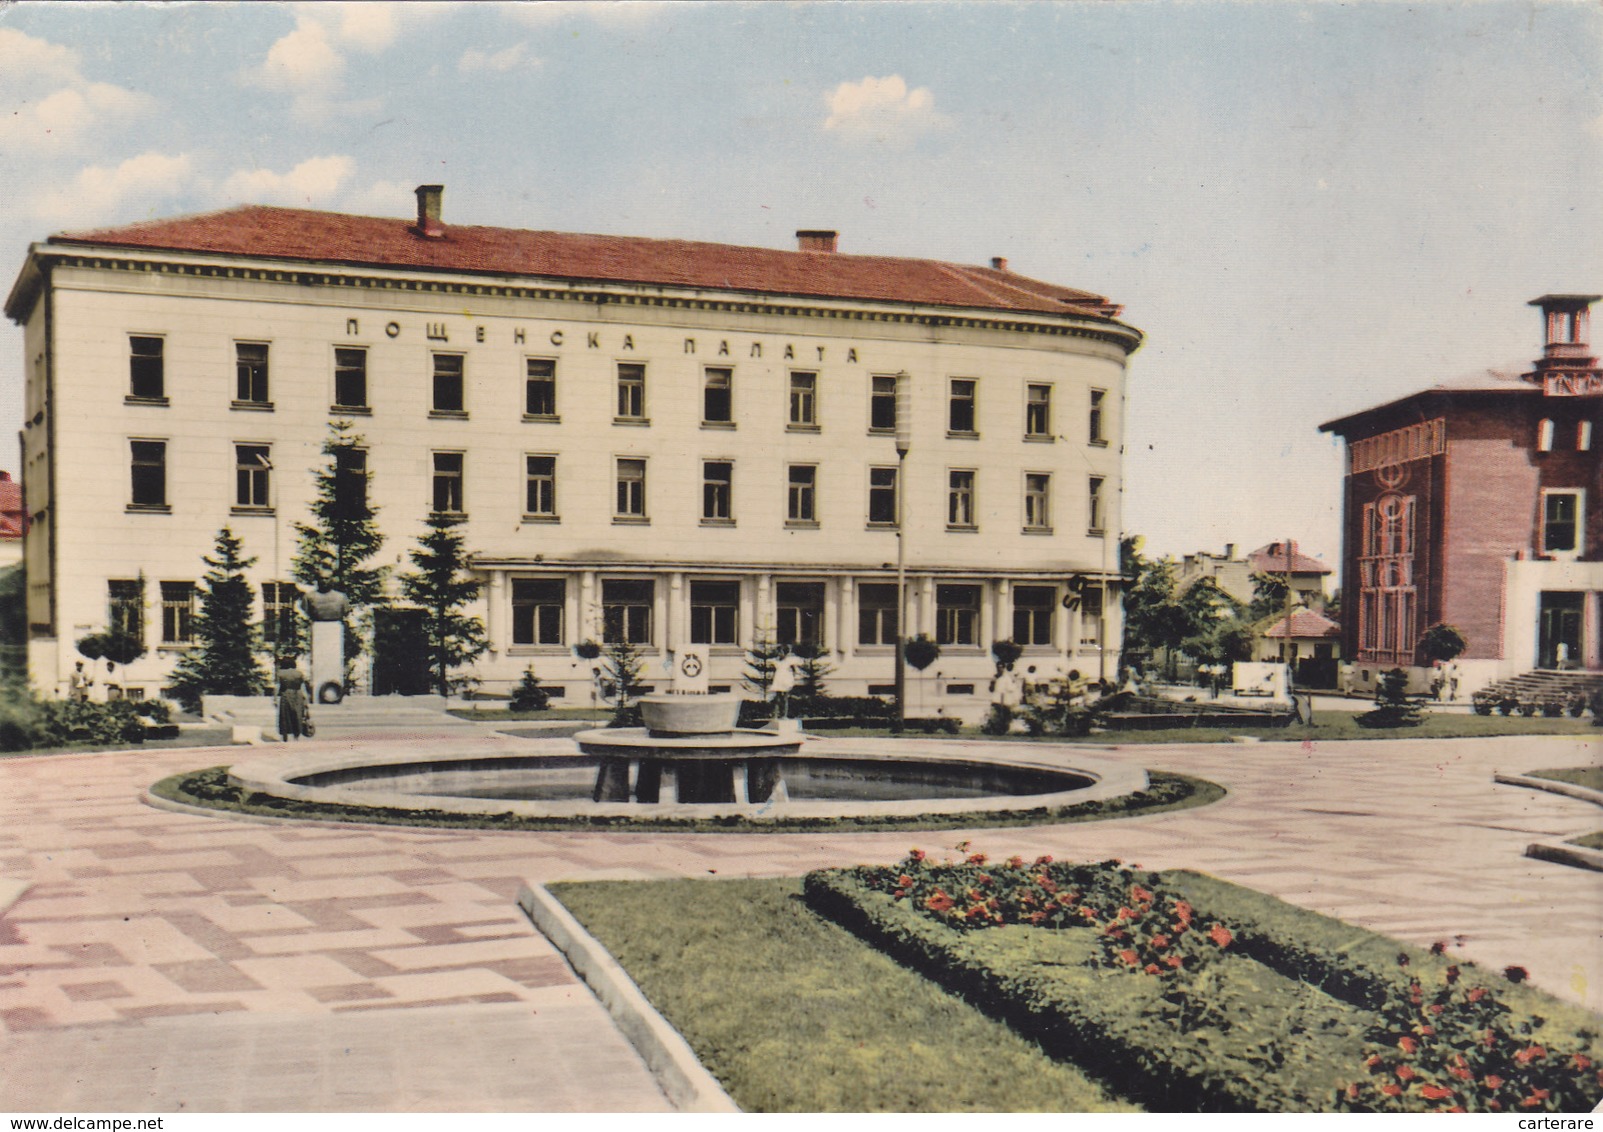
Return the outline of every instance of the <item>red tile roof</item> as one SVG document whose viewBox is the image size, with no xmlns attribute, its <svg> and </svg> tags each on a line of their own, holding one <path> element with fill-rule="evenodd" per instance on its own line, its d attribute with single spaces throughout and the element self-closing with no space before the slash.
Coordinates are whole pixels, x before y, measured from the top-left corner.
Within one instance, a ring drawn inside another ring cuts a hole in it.
<svg viewBox="0 0 1603 1132">
<path fill-rule="evenodd" d="M 883 301 L 1018 312 L 1066 314 L 1113 319 L 1121 307 L 1093 293 L 1042 282 L 1002 270 L 928 260 L 769 249 L 687 241 L 446 225 L 443 239 L 419 236 L 412 221 L 250 205 L 217 212 L 51 236 L 51 245 L 92 245 L 446 272 L 542 277 L 584 281 L 666 285 L 779 295 Z"/>
<path fill-rule="evenodd" d="M 21 484 L 11 480 L 6 473 L 0 473 L 0 538 L 9 539 L 21 539 L 26 532 L 27 522 Z"/>
<path fill-rule="evenodd" d="M 1306 609 L 1293 610 L 1290 620 L 1291 624 L 1291 637 L 1297 639 L 1312 639 L 1340 637 L 1340 625 L 1317 611 Z M 1264 637 L 1286 638 L 1286 618 L 1282 617 L 1262 633 Z"/>
<path fill-rule="evenodd" d="M 1276 542 L 1254 550 L 1247 557 L 1248 564 L 1254 572 L 1284 574 L 1287 570 L 1286 543 Z M 1290 544 L 1290 564 L 1292 573 L 1316 573 L 1325 576 L 1333 572 L 1332 568 L 1321 561 L 1299 553 L 1296 541 L 1292 540 Z"/>
</svg>

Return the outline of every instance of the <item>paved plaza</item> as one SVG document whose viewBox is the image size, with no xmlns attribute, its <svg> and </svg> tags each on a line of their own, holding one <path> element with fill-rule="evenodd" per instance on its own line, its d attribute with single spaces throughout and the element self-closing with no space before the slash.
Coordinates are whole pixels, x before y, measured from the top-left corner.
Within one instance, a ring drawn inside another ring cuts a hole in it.
<svg viewBox="0 0 1603 1132">
<path fill-rule="evenodd" d="M 664 1110 L 670 1106 L 641 1062 L 558 954 L 525 920 L 513 901 L 520 882 L 599 877 L 787 875 L 822 866 L 894 860 L 915 844 L 937 853 L 964 833 L 789 835 L 456 832 L 240 821 L 154 809 L 139 800 L 143 789 L 168 773 L 232 761 L 246 752 L 232 748 L 0 758 L 0 907 L 10 880 L 29 885 L 0 920 L 0 1109 L 50 1111 Z M 1096 755 L 1210 778 L 1230 788 L 1226 800 L 1204 809 L 1115 822 L 986 831 L 969 834 L 979 850 L 1198 868 L 1418 944 L 1453 939 L 1458 953 L 1492 968 L 1518 963 L 1551 992 L 1603 1011 L 1603 875 L 1523 857 L 1529 841 L 1557 840 L 1603 826 L 1596 805 L 1492 782 L 1492 773 L 1599 762 L 1603 743 L 1562 738 L 1513 740 L 1310 742 L 1099 748 Z M 411 707 L 320 724 L 319 744 L 506 744 L 486 729 Z"/>
</svg>

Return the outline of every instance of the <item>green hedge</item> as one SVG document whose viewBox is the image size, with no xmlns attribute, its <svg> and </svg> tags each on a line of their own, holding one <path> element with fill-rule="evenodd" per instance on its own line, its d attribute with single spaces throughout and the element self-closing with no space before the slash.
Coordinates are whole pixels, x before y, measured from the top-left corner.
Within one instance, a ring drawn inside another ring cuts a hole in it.
<svg viewBox="0 0 1603 1132">
<path fill-rule="evenodd" d="M 1417 1017 L 1420 1007 L 1397 1009 L 1426 980 L 1461 992 L 1473 981 L 1495 981 L 1497 1021 L 1507 1048 L 1544 1047 L 1531 1087 L 1550 1084 L 1555 1095 L 1533 1103 L 1544 1111 L 1603 1090 L 1558 1051 L 1596 1058 L 1598 1017 L 1527 987 L 1487 976 L 1473 968 L 1211 877 L 1189 872 L 1131 873 L 1126 876 L 1192 903 L 1198 922 L 1228 926 L 1230 943 L 1181 979 L 1156 978 L 1107 966 L 1104 941 L 1089 927 L 1032 928 L 1016 924 L 976 930 L 894 897 L 886 884 L 895 869 L 817 872 L 806 877 L 805 892 L 815 908 L 1038 1041 L 1049 1051 L 1091 1070 L 1149 1108 L 1177 1111 L 1329 1111 L 1350 1106 L 1419 1110 L 1490 1099 L 1474 1080 L 1455 1097 L 1432 1100 L 1413 1085 L 1392 1096 L 1378 1093 L 1398 1059 L 1376 1056 L 1398 1041 L 1397 1017 Z M 1526 1094 L 1505 1087 L 1498 1096 L 1508 1106 L 1519 1104 Z M 1410 1067 L 1429 1068 L 1441 1079 L 1444 1066 L 1415 1059 Z M 936 866 L 936 880 L 965 867 Z M 1004 869 L 972 858 L 994 875 Z"/>
</svg>

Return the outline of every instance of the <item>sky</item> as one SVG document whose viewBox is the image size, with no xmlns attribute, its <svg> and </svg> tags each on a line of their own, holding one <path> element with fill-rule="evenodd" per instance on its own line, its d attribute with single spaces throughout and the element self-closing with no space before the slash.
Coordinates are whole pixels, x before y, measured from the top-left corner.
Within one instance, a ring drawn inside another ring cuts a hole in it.
<svg viewBox="0 0 1603 1132">
<path fill-rule="evenodd" d="M 56 232 L 261 202 L 405 218 L 418 183 L 445 184 L 445 222 L 793 247 L 797 228 L 838 228 L 841 251 L 983 264 L 1003 255 L 1017 273 L 1108 295 L 1148 337 L 1129 365 L 1124 524 L 1154 553 L 1175 555 L 1289 538 L 1338 565 L 1342 448 L 1319 423 L 1485 367 L 1520 366 L 1540 354 L 1539 314 L 1525 303 L 1546 292 L 1603 293 L 1603 6 L 1593 3 L 986 2 L 932 3 L 6 4 L 0 8 L 0 265 L 8 288 L 32 243 Z M 23 354 L 19 329 L 0 326 L 0 468 L 16 469 Z"/>
</svg>

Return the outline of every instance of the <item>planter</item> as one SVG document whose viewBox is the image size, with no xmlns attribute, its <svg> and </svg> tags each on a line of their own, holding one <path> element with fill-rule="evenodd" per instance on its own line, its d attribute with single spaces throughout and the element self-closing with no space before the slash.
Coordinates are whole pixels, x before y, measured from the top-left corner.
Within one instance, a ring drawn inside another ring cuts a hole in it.
<svg viewBox="0 0 1603 1132">
<path fill-rule="evenodd" d="M 732 693 L 716 694 L 653 694 L 639 698 L 638 704 L 645 727 L 655 735 L 701 735 L 727 733 L 735 728 L 742 698 Z"/>
</svg>

